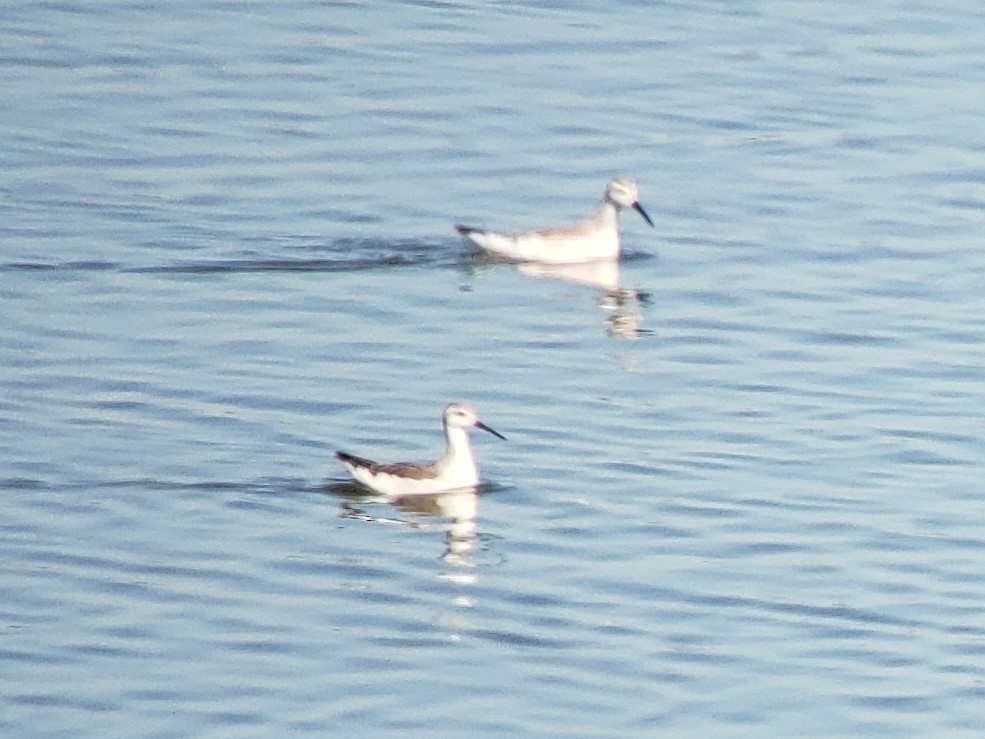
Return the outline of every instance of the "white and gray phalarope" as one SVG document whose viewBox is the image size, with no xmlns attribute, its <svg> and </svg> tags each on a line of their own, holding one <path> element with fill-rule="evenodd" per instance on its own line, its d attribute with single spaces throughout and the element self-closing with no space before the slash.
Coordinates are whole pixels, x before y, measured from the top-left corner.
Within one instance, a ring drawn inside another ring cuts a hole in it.
<svg viewBox="0 0 985 739">
<path fill-rule="evenodd" d="M 506 234 L 456 224 L 458 232 L 480 248 L 512 261 L 558 264 L 574 264 L 602 260 L 617 259 L 621 250 L 618 228 L 618 216 L 623 209 L 630 208 L 636 210 L 652 228 L 654 223 L 638 201 L 638 188 L 634 179 L 619 175 L 608 184 L 602 202 L 592 214 L 577 223 L 559 227 Z"/>
<path fill-rule="evenodd" d="M 456 402 L 449 405 L 444 410 L 442 418 L 447 447 L 445 456 L 435 463 L 398 463 L 384 464 L 339 451 L 335 455 L 355 479 L 364 485 L 387 496 L 395 496 L 413 494 L 426 494 L 463 488 L 475 488 L 479 483 L 479 474 L 474 458 L 468 433 L 471 428 L 479 428 L 505 440 L 504 436 L 480 421 L 474 409 L 469 404 Z"/>
</svg>

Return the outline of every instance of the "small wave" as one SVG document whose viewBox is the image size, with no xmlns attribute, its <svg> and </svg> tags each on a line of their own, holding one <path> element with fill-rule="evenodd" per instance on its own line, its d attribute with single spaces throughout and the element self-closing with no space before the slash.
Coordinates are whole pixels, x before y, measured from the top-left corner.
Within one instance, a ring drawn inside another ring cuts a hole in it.
<svg viewBox="0 0 985 739">
<path fill-rule="evenodd" d="M 251 272 L 330 272 L 353 271 L 388 267 L 425 266 L 454 266 L 459 259 L 454 240 L 441 241 L 361 239 L 340 239 L 328 245 L 303 247 L 304 255 L 267 256 L 258 254 L 245 257 L 192 260 L 135 268 L 128 270 L 145 273 L 170 273 L 217 274 Z"/>
<path fill-rule="evenodd" d="M 81 261 L 53 262 L 22 261 L 10 262 L 0 264 L 0 272 L 33 272 L 76 271 L 80 272 L 93 271 L 115 271 L 121 269 L 122 265 L 116 262 L 93 260 L 83 260 Z"/>
<path fill-rule="evenodd" d="M 82 260 L 58 262 L 47 262 L 28 260 L 0 263 L 0 272 L 80 272 L 109 271 L 158 274 L 223 274 L 269 272 L 343 272 L 392 267 L 431 266 L 447 268 L 459 265 L 461 258 L 461 243 L 456 239 L 433 240 L 403 239 L 399 240 L 343 238 L 330 243 L 292 248 L 289 253 L 263 253 L 259 251 L 245 255 L 196 259 L 186 259 L 142 265 L 100 260 Z"/>
</svg>

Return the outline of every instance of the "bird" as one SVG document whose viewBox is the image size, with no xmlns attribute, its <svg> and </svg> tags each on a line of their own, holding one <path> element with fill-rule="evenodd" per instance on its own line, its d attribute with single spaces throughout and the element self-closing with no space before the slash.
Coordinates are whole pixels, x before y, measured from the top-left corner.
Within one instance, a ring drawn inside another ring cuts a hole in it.
<svg viewBox="0 0 985 739">
<path fill-rule="evenodd" d="M 623 209 L 632 208 L 653 228 L 654 223 L 638 200 L 638 187 L 635 180 L 626 176 L 617 176 L 609 182 L 601 203 L 591 215 L 576 223 L 559 227 L 506 234 L 462 225 L 454 226 L 459 233 L 480 248 L 511 261 L 557 264 L 572 264 L 618 258 L 620 250 L 618 216 Z"/>
<path fill-rule="evenodd" d="M 377 492 L 389 497 L 413 494 L 429 494 L 450 490 L 475 487 L 479 485 L 479 473 L 474 459 L 468 432 L 473 427 L 486 431 L 501 439 L 507 438 L 480 421 L 473 407 L 467 403 L 453 402 L 444 409 L 442 416 L 443 428 L 447 446 L 445 456 L 435 463 L 381 463 L 340 451 L 336 451 L 336 457 L 349 472 L 356 481 Z"/>
</svg>

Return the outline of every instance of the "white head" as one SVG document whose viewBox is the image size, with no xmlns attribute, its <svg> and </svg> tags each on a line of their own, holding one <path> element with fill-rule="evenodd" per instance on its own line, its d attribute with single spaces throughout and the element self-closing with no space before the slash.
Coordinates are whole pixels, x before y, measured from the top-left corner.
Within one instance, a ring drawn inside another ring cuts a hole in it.
<svg viewBox="0 0 985 739">
<path fill-rule="evenodd" d="M 446 429 L 467 429 L 473 427 L 482 429 L 500 438 L 505 440 L 505 437 L 490 427 L 480 421 L 473 407 L 466 403 L 456 402 L 448 405 L 443 412 L 443 423 Z"/>
<path fill-rule="evenodd" d="M 605 194 L 605 200 L 615 206 L 618 211 L 627 208 L 635 209 L 651 226 L 655 225 L 638 201 L 638 187 L 635 180 L 626 176 L 617 176 L 608 184 Z"/>
</svg>

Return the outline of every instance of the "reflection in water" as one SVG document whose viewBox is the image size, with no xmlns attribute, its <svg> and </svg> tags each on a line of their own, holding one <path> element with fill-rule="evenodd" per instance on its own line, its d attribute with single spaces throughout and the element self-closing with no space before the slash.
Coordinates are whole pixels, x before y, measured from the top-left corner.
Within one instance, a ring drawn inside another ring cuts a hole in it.
<svg viewBox="0 0 985 739">
<path fill-rule="evenodd" d="M 607 334 L 615 338 L 628 339 L 635 339 L 641 334 L 650 332 L 641 328 L 642 320 L 642 314 L 640 307 L 646 303 L 645 295 L 634 289 L 620 289 L 613 292 L 600 295 L 598 302 L 599 307 L 608 312 L 605 322 Z"/>
<path fill-rule="evenodd" d="M 346 483 L 330 486 L 329 489 L 342 497 L 342 512 L 345 517 L 371 521 L 395 523 L 415 528 L 429 528 L 428 523 L 414 519 L 426 518 L 443 518 L 448 520 L 443 527 L 446 533 L 446 548 L 441 557 L 447 562 L 458 567 L 474 567 L 469 555 L 477 540 L 477 514 L 478 494 L 475 487 L 430 494 L 419 494 L 389 497 L 385 496 L 367 496 L 364 487 Z M 410 519 L 389 519 L 367 513 L 363 506 L 380 503 L 390 504 L 411 515 Z"/>
<path fill-rule="evenodd" d="M 468 554 L 474 547 L 477 537 L 477 526 L 476 521 L 478 496 L 474 488 L 425 495 L 411 495 L 393 498 L 391 502 L 405 512 L 448 519 L 446 530 L 446 549 L 442 557 L 449 563 L 462 566 L 473 566 Z"/>
<path fill-rule="evenodd" d="M 529 277 L 559 279 L 572 283 L 595 288 L 605 292 L 619 291 L 619 279 L 620 273 L 618 260 L 612 259 L 576 264 L 547 264 L 536 262 L 526 262 L 518 265 L 519 272 Z"/>
<path fill-rule="evenodd" d="M 615 338 L 634 339 L 641 333 L 642 315 L 640 308 L 644 301 L 642 295 L 635 290 L 621 288 L 619 284 L 620 272 L 618 260 L 613 259 L 577 264 L 559 265 L 531 262 L 518 264 L 518 271 L 526 276 L 537 278 L 559 279 L 574 284 L 594 288 L 599 292 L 597 305 L 608 314 L 605 320 L 607 334 Z"/>
</svg>

